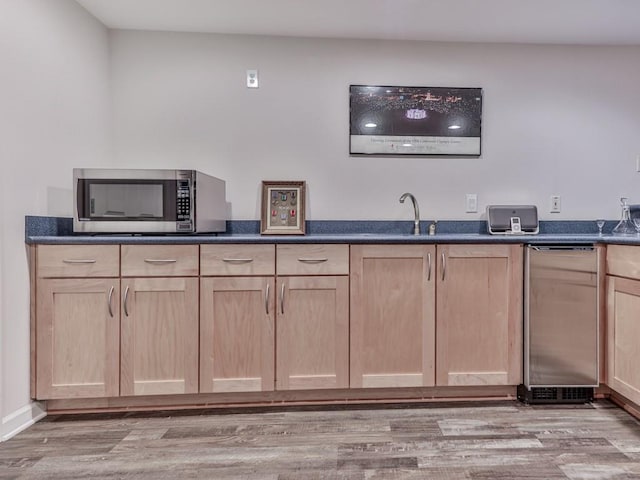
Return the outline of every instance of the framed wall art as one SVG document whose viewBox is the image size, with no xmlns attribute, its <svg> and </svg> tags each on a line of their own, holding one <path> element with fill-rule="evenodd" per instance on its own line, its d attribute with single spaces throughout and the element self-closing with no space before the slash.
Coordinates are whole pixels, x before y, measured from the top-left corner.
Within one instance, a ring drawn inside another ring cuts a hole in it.
<svg viewBox="0 0 640 480">
<path fill-rule="evenodd" d="M 438 155 L 479 156 L 481 151 L 482 88 L 372 86 L 358 85 L 350 85 L 350 154 L 397 155 Z"/>
<path fill-rule="evenodd" d="M 262 181 L 262 195 L 261 234 L 305 234 L 305 181 Z"/>
</svg>

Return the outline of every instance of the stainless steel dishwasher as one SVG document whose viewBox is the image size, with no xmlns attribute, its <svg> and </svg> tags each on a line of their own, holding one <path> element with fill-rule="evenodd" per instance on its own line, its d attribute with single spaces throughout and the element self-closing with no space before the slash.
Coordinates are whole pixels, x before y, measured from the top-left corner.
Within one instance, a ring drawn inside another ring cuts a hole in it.
<svg viewBox="0 0 640 480">
<path fill-rule="evenodd" d="M 599 250 L 594 246 L 529 245 L 525 251 L 524 374 L 524 384 L 519 388 L 518 398 L 529 403 L 563 403 L 592 401 L 594 388 L 599 384 Z"/>
</svg>

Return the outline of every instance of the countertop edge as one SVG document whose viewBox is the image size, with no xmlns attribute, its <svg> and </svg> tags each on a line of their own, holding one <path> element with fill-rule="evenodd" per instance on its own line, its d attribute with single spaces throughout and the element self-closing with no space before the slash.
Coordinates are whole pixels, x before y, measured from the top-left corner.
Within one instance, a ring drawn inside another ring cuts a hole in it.
<svg viewBox="0 0 640 480">
<path fill-rule="evenodd" d="M 144 235 L 121 235 L 93 236 L 77 235 L 45 236 L 28 236 L 25 240 L 27 244 L 73 244 L 78 245 L 89 244 L 93 245 L 126 244 L 281 244 L 431 244 L 445 243 L 478 244 L 484 243 L 497 244 L 590 244 L 598 243 L 611 244 L 640 245 L 640 237 L 618 237 L 610 235 L 566 234 L 508 235 L 470 234 L 405 235 L 383 234 L 315 234 L 317 235 L 293 236 L 233 235 L 148 236 Z"/>
<path fill-rule="evenodd" d="M 26 215 L 25 220 L 25 243 L 30 245 L 47 244 L 99 245 L 120 244 L 303 244 L 323 243 L 328 244 L 430 244 L 447 243 L 470 244 L 592 244 L 596 243 L 607 244 L 640 245 L 640 236 L 614 236 L 609 234 L 617 222 L 607 221 L 604 228 L 605 234 L 598 236 L 594 221 L 577 220 L 573 221 L 540 221 L 540 233 L 515 235 L 511 234 L 493 235 L 487 232 L 486 221 L 476 220 L 441 220 L 437 222 L 437 231 L 435 235 L 428 235 L 426 229 L 430 222 L 422 219 L 421 235 L 412 235 L 413 222 L 398 221 L 340 220 L 306 221 L 306 235 L 260 235 L 258 221 L 238 220 L 227 222 L 226 233 L 208 234 L 82 234 L 73 232 L 72 218 L 62 217 L 42 217 Z"/>
</svg>

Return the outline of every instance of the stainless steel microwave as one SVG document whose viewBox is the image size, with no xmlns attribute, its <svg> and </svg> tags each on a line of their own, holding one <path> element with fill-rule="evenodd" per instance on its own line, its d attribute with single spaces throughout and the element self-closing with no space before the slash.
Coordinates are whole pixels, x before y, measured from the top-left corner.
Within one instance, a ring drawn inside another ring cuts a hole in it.
<svg viewBox="0 0 640 480">
<path fill-rule="evenodd" d="M 198 233 L 221 232 L 226 230 L 227 211 L 225 185 L 223 180 L 192 170 L 128 169 L 79 169 L 73 169 L 74 199 L 74 231 L 82 233 Z"/>
</svg>

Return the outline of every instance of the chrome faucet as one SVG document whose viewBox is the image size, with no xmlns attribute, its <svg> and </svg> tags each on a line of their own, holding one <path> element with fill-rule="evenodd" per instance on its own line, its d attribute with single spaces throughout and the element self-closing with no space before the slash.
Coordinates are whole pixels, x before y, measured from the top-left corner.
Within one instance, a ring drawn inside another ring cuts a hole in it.
<svg viewBox="0 0 640 480">
<path fill-rule="evenodd" d="M 420 229 L 419 225 L 420 219 L 419 208 L 418 203 L 416 199 L 413 194 L 408 192 L 403 194 L 399 199 L 400 203 L 404 203 L 405 199 L 408 197 L 410 198 L 413 204 L 414 210 L 414 235 L 420 235 Z"/>
</svg>

